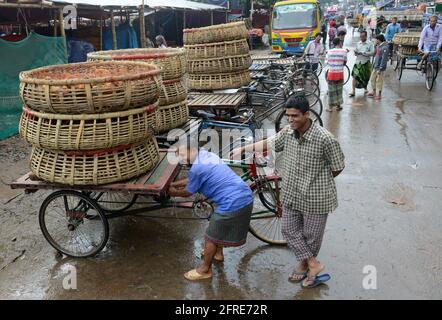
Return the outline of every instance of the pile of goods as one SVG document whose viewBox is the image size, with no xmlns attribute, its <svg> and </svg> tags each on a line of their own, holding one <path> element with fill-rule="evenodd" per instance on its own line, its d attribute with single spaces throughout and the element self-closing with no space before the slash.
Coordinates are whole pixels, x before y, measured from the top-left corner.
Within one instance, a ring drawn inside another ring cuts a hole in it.
<svg viewBox="0 0 442 320">
<path fill-rule="evenodd" d="M 248 34 L 244 21 L 193 29 L 184 29 L 184 41 L 187 54 L 188 76 L 188 87 L 192 90 L 217 90 L 237 88 L 248 85 L 251 81 L 249 71 L 248 70 L 252 63 L 247 40 Z"/>
<path fill-rule="evenodd" d="M 359 26 L 359 20 L 354 18 L 347 18 L 347 21 L 348 25 L 349 25 L 354 28 L 358 28 Z"/>
<path fill-rule="evenodd" d="M 154 168 L 159 159 L 159 151 L 154 135 L 161 80 L 161 71 L 157 66 L 142 62 L 93 62 L 45 67 L 20 73 L 20 93 L 24 106 L 19 126 L 20 134 L 25 140 L 33 145 L 30 162 L 31 169 L 34 175 L 43 180 L 55 183 L 74 185 L 98 185 L 126 180 L 140 175 Z"/>
<path fill-rule="evenodd" d="M 401 33 L 395 34 L 394 39 L 393 37 L 393 42 L 395 45 L 399 45 L 399 53 L 403 54 L 404 55 L 416 55 L 419 53 L 418 48 L 418 46 L 420 38 L 420 32 L 404 32 L 406 33 Z"/>
<path fill-rule="evenodd" d="M 180 126 L 187 122 L 188 118 L 187 95 L 187 89 L 184 78 L 186 71 L 186 58 L 184 49 L 172 49 L 132 49 L 108 51 L 95 52 L 88 54 L 88 61 L 107 61 L 111 60 L 116 61 L 141 61 L 154 64 L 161 68 L 162 72 L 162 78 L 159 102 L 159 107 L 156 113 L 156 127 L 158 132 L 164 132 Z"/>
</svg>

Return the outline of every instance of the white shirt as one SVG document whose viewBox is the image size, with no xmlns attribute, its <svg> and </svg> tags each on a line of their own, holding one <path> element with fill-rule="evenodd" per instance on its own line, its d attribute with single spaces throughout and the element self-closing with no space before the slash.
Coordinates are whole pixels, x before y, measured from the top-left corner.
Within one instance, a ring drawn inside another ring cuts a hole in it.
<svg viewBox="0 0 442 320">
<path fill-rule="evenodd" d="M 313 41 L 310 41 L 305 50 L 305 54 L 307 54 L 310 56 L 306 56 L 306 60 L 311 63 L 318 63 L 319 61 L 319 56 L 325 53 L 325 49 L 322 43 L 323 42 L 316 43 L 316 40 L 311 40 Z"/>
<path fill-rule="evenodd" d="M 361 54 L 356 55 L 356 62 L 354 63 L 358 64 L 360 63 L 364 64 L 371 60 L 371 59 L 374 54 L 375 50 L 373 42 L 367 40 L 366 42 L 359 41 L 356 47 L 356 48 L 355 52 L 359 52 Z"/>
</svg>

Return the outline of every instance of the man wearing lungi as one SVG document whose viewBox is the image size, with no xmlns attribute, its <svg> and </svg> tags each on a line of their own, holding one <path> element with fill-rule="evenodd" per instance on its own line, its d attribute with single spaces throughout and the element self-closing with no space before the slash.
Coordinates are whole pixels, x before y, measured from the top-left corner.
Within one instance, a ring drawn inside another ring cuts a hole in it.
<svg viewBox="0 0 442 320">
<path fill-rule="evenodd" d="M 326 109 L 326 111 L 332 112 L 335 106 L 338 111 L 342 110 L 343 99 L 344 73 L 344 67 L 347 61 L 347 50 L 342 48 L 342 41 L 338 38 L 333 39 L 333 44 L 335 45 L 334 49 L 328 50 L 327 58 L 329 66 L 329 70 L 327 72 L 327 77 L 329 105 Z"/>
<path fill-rule="evenodd" d="M 374 56 L 375 50 L 373 42 L 367 40 L 367 31 L 360 31 L 360 39 L 354 52 L 356 56 L 356 61 L 353 68 L 352 73 L 353 80 L 352 85 L 352 90 L 349 96 L 354 97 L 356 88 L 364 88 L 364 94 L 367 95 L 368 91 L 367 87 L 371 76 L 372 65 L 371 64 L 371 58 Z"/>
<path fill-rule="evenodd" d="M 191 280 L 207 279 L 212 277 L 212 260 L 223 261 L 223 247 L 233 247 L 245 244 L 249 227 L 251 215 L 253 210 L 253 194 L 248 185 L 236 174 L 215 154 L 204 150 L 198 150 L 197 143 L 192 143 L 188 146 L 186 141 L 178 146 L 178 158 L 192 165 L 187 179 L 173 182 L 169 190 L 169 195 L 177 197 L 188 197 L 196 193 L 201 193 L 207 198 L 212 200 L 216 205 L 215 213 L 211 217 L 205 236 L 205 244 L 202 264 L 184 275 L 186 279 Z"/>
<path fill-rule="evenodd" d="M 344 169 L 344 156 L 339 144 L 329 131 L 312 122 L 309 117 L 309 104 L 305 96 L 291 96 L 286 104 L 286 115 L 290 124 L 273 137 L 232 151 L 231 157 L 236 158 L 244 152 L 263 152 L 270 148 L 273 142 L 275 152 L 282 152 L 283 165 L 281 186 L 283 211 L 282 220 L 282 233 L 287 242 L 289 247 L 294 253 L 299 263 L 289 276 L 289 281 L 302 282 L 302 287 L 307 288 L 314 287 L 329 279 L 330 275 L 319 275 L 326 268 L 317 259 L 322 242 L 328 214 L 334 211 L 338 207 L 336 186 L 334 180 Z"/>
</svg>

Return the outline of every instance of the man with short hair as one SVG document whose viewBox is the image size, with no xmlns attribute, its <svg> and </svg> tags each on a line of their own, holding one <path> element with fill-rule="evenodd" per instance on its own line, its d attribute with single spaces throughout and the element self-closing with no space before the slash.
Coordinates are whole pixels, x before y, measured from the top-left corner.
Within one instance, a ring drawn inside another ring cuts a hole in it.
<svg viewBox="0 0 442 320">
<path fill-rule="evenodd" d="M 399 24 L 398 25 L 398 21 L 397 17 L 393 17 L 390 24 L 388 24 L 385 33 L 385 38 L 387 42 L 391 42 L 396 34 L 402 32 L 402 30 Z"/>
<path fill-rule="evenodd" d="M 272 143 L 276 152 L 282 152 L 283 165 L 281 186 L 283 211 L 282 218 L 282 233 L 289 247 L 294 253 L 299 263 L 293 270 L 289 276 L 289 280 L 295 282 L 302 282 L 302 288 L 309 288 L 314 287 L 330 279 L 330 275 L 320 275 L 326 267 L 317 259 L 322 242 L 328 215 L 338 207 L 336 186 L 334 180 L 343 170 L 345 166 L 343 153 L 338 142 L 329 131 L 310 120 L 309 103 L 305 96 L 298 96 L 294 95 L 288 99 L 285 107 L 289 125 L 284 128 L 273 137 L 233 150 L 231 157 L 238 157 L 244 152 L 263 152 L 271 148 Z"/>
<path fill-rule="evenodd" d="M 424 55 L 421 60 L 418 64 L 418 69 L 420 69 L 422 63 L 428 56 L 431 51 L 435 51 L 440 52 L 442 44 L 442 26 L 438 22 L 438 17 L 433 15 L 430 19 L 430 23 L 422 30 L 418 47 L 419 50 L 424 53 Z"/>
<path fill-rule="evenodd" d="M 366 31 L 360 31 L 360 40 L 358 43 L 354 52 L 356 56 L 356 61 L 353 68 L 352 73 L 353 79 L 352 86 L 352 90 L 349 96 L 354 97 L 356 88 L 364 88 L 365 90 L 364 95 L 368 94 L 367 86 L 370 79 L 372 67 L 371 63 L 371 59 L 375 52 L 374 44 L 370 41 L 367 41 L 368 37 Z"/>
<path fill-rule="evenodd" d="M 192 165 L 187 179 L 173 182 L 169 189 L 169 195 L 173 197 L 187 197 L 197 193 L 201 193 L 216 204 L 216 208 L 210 219 L 209 225 L 206 231 L 203 262 L 200 266 L 186 273 L 185 278 L 192 281 L 212 278 L 212 260 L 223 261 L 223 247 L 234 247 L 243 245 L 246 241 L 253 207 L 253 193 L 247 184 L 237 175 L 215 154 L 204 150 L 198 150 L 197 142 L 192 142 L 187 146 L 187 138 L 178 145 L 178 154 L 179 160 Z"/>
<path fill-rule="evenodd" d="M 338 111 L 342 110 L 343 99 L 342 95 L 343 91 L 344 79 L 344 67 L 347 61 L 347 50 L 343 49 L 341 40 L 338 38 L 333 39 L 334 48 L 328 51 L 327 60 L 329 65 L 329 69 L 327 73 L 327 77 L 329 105 L 326 109 L 326 111 L 332 112 L 334 106 Z"/>
<path fill-rule="evenodd" d="M 324 46 L 321 42 L 321 37 L 322 37 L 321 33 L 317 33 L 315 39 L 310 41 L 307 46 L 303 54 L 303 56 L 306 60 L 306 69 L 312 70 L 314 73 L 318 68 L 320 56 L 324 54 L 325 50 Z"/>
<path fill-rule="evenodd" d="M 372 93 L 368 93 L 368 97 L 372 97 L 376 99 L 376 100 L 380 100 L 382 96 L 382 92 L 384 73 L 386 69 L 389 58 L 390 51 L 388 43 L 385 41 L 385 37 L 381 34 L 381 35 L 376 36 L 376 50 L 374 63 L 373 68 L 374 69 L 371 76 L 370 81 L 373 89 Z M 376 90 L 380 93 L 376 96 Z"/>
</svg>

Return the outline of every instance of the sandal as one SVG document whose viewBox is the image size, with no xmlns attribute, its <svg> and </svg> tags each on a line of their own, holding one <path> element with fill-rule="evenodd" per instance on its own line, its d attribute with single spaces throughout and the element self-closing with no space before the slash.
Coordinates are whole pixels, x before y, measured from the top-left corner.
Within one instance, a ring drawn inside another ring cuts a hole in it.
<svg viewBox="0 0 442 320">
<path fill-rule="evenodd" d="M 302 288 L 313 288 L 330 280 L 331 278 L 332 277 L 328 274 L 322 274 L 324 275 L 319 275 L 314 277 L 314 278 L 307 277 L 307 281 L 311 282 L 310 284 L 306 285 L 305 286 L 304 281 L 301 285 Z"/>
<path fill-rule="evenodd" d="M 375 97 L 374 93 L 369 93 L 368 92 L 367 97 L 374 98 Z"/>
<path fill-rule="evenodd" d="M 196 271 L 196 269 L 194 269 L 184 274 L 184 276 L 187 280 L 194 281 L 208 279 L 212 277 L 212 272 L 205 274 L 201 274 Z"/>
<path fill-rule="evenodd" d="M 302 281 L 306 278 L 307 278 L 308 270 L 307 270 L 304 272 L 299 272 L 295 270 L 289 275 L 288 279 L 291 283 L 292 282 L 298 283 Z"/>
<path fill-rule="evenodd" d="M 350 92 L 349 97 L 354 97 L 355 95 L 355 93 L 351 93 Z"/>
</svg>

